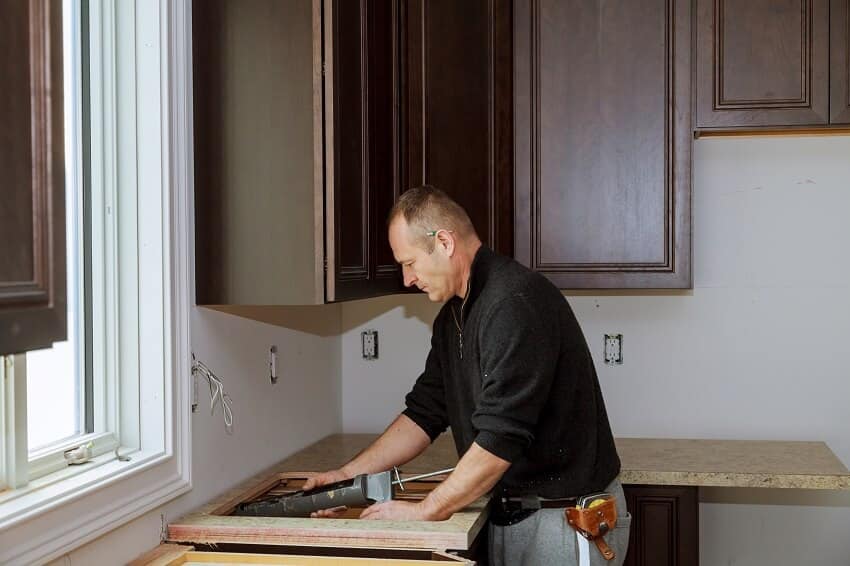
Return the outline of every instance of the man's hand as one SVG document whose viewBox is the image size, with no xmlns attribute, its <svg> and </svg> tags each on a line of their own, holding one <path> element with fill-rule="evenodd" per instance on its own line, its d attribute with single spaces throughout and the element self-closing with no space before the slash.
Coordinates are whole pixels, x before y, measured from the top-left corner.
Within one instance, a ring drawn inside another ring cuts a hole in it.
<svg viewBox="0 0 850 566">
<path fill-rule="evenodd" d="M 351 478 L 354 476 L 347 475 L 342 469 L 337 469 L 318 474 L 308 478 L 302 486 L 302 490 L 307 491 L 326 485 Z"/>
<path fill-rule="evenodd" d="M 427 521 L 438 520 L 437 517 L 431 515 L 421 503 L 416 503 L 401 501 L 391 500 L 385 502 L 377 503 L 372 505 L 363 511 L 360 516 L 361 519 L 378 520 L 390 520 L 403 521 L 414 520 Z"/>
<path fill-rule="evenodd" d="M 337 469 L 315 475 L 308 479 L 302 486 L 302 490 L 306 491 L 343 480 L 350 479 L 350 476 L 340 469 Z M 343 515 L 347 508 L 343 506 L 330 509 L 321 510 L 311 513 L 311 517 L 316 518 L 337 518 Z"/>
</svg>

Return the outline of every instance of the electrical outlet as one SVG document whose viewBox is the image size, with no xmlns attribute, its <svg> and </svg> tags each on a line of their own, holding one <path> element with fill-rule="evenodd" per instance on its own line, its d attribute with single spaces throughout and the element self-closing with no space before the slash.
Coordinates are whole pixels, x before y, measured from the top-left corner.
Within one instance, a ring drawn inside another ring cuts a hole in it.
<svg viewBox="0 0 850 566">
<path fill-rule="evenodd" d="M 604 334 L 604 360 L 607 365 L 618 365 L 623 363 L 622 340 L 622 334 Z"/>
<path fill-rule="evenodd" d="M 361 332 L 361 337 L 362 355 L 363 359 L 373 360 L 378 358 L 378 334 L 376 330 L 370 330 L 372 329 Z"/>
</svg>

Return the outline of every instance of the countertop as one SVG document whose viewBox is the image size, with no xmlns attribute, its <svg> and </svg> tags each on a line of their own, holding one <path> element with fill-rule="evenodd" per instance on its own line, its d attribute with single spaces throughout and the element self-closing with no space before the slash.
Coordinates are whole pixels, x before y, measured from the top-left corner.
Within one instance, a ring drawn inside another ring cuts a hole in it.
<svg viewBox="0 0 850 566">
<path fill-rule="evenodd" d="M 850 472 L 824 442 L 732 440 L 619 438 L 616 442 L 622 465 L 620 480 L 625 484 L 822 489 L 850 489 Z M 338 434 L 329 436 L 289 457 L 279 465 L 283 468 L 302 471 L 323 471 L 341 466 L 378 437 L 373 434 Z M 406 473 L 423 473 L 453 466 L 458 460 L 450 434 L 443 434 L 424 453 L 401 469 Z"/>
</svg>

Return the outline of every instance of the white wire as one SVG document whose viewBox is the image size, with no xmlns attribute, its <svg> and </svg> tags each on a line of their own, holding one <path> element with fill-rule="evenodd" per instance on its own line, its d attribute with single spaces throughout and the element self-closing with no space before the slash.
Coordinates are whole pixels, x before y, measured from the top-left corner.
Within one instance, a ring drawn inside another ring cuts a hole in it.
<svg viewBox="0 0 850 566">
<path fill-rule="evenodd" d="M 192 375 L 199 375 L 207 380 L 210 388 L 210 413 L 214 414 L 216 403 L 219 403 L 222 407 L 226 433 L 231 434 L 233 425 L 232 400 L 229 395 L 225 393 L 222 380 L 215 375 L 204 363 L 198 360 L 193 356 Z"/>
</svg>

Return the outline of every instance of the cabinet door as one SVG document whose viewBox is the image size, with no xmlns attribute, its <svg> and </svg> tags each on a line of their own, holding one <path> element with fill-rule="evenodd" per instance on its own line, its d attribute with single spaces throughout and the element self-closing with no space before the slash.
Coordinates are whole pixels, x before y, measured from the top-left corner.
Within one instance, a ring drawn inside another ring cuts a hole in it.
<svg viewBox="0 0 850 566">
<path fill-rule="evenodd" d="M 0 91 L 0 166 L 2 184 L 0 203 L 0 355 L 47 347 L 66 337 L 64 156 L 63 143 L 62 7 L 59 1 L 34 0 L 29 2 L 0 2 L 0 75 L 4 79 Z"/>
<path fill-rule="evenodd" d="M 403 174 L 405 189 L 428 183 L 445 191 L 466 209 L 482 241 L 501 253 L 511 255 L 513 250 L 512 201 L 512 101 L 511 1 L 507 0 L 410 0 L 404 3 L 404 54 L 405 68 L 402 106 L 405 118 Z"/>
<path fill-rule="evenodd" d="M 830 104 L 830 123 L 835 124 L 850 124 L 850 0 L 832 0 L 830 12 L 831 27 L 830 36 L 831 45 L 830 74 L 831 99 Z"/>
<path fill-rule="evenodd" d="M 808 125 L 823 125 L 829 123 L 829 0 L 698 0 L 697 27 L 697 128 Z"/>
<path fill-rule="evenodd" d="M 625 485 L 624 489 L 629 511 L 632 515 L 629 548 L 624 565 L 629 566 L 699 566 L 698 534 L 698 487 Z"/>
<path fill-rule="evenodd" d="M 328 264 L 334 268 L 327 281 L 327 301 L 361 298 L 395 292 L 402 288 L 401 277 L 389 246 L 386 231 L 386 217 L 400 191 L 399 162 L 400 117 L 399 112 L 399 0 L 366 1 L 334 0 L 332 10 L 332 58 L 330 65 L 332 76 L 332 155 L 328 163 L 332 165 L 332 184 L 329 188 L 326 213 L 334 219 L 328 226 Z"/>
<path fill-rule="evenodd" d="M 547 276 L 561 288 L 688 288 L 691 284 L 690 178 L 692 133 L 690 84 L 691 4 L 686 0 L 643 0 L 624 3 L 578 0 L 543 0 L 515 3 L 514 39 L 515 43 L 515 258 Z"/>
</svg>

